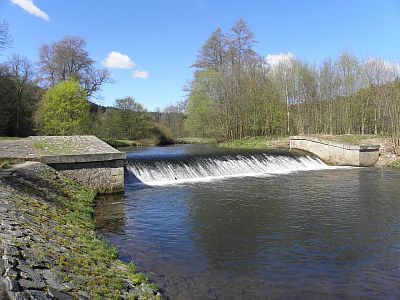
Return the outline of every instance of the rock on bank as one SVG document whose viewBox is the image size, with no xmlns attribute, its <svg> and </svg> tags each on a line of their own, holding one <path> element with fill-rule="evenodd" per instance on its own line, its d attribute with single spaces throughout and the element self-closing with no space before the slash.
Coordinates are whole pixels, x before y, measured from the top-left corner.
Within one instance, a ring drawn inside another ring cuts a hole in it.
<svg viewBox="0 0 400 300">
<path fill-rule="evenodd" d="M 92 208 L 94 193 L 80 186 L 43 163 L 35 162 L 27 162 L 12 169 L 0 172 L 0 299 L 157 299 L 161 298 L 154 285 L 148 283 L 145 275 L 137 272 L 133 264 L 125 264 L 117 259 L 117 251 L 95 235 L 95 224 L 92 217 Z"/>
</svg>

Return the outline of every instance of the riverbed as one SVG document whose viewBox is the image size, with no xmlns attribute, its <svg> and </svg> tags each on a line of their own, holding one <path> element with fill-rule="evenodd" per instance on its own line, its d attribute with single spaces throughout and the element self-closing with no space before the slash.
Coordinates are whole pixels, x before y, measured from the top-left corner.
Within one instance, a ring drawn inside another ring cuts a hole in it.
<svg viewBox="0 0 400 300">
<path fill-rule="evenodd" d="M 399 298 L 400 260 L 400 170 L 373 168 L 330 168 L 315 158 L 282 151 L 249 151 L 216 149 L 210 146 L 180 145 L 160 148 L 132 148 L 127 154 L 128 163 L 124 195 L 105 196 L 98 199 L 96 210 L 97 230 L 118 249 L 121 259 L 127 262 L 133 260 L 139 269 L 149 275 L 166 296 L 172 299 L 295 299 L 350 299 L 369 298 L 378 299 Z M 158 168 L 163 171 L 161 176 L 151 172 Z"/>
</svg>

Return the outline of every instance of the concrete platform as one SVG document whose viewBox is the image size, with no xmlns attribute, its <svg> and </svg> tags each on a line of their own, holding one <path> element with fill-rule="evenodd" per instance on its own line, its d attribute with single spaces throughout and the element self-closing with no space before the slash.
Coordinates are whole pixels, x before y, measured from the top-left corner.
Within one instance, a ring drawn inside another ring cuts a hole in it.
<svg viewBox="0 0 400 300">
<path fill-rule="evenodd" d="M 0 158 L 20 159 L 30 161 L 39 161 L 48 165 L 63 173 L 63 174 L 100 193 L 105 193 L 122 192 L 124 189 L 124 162 L 126 154 L 115 149 L 106 143 L 94 136 L 33 136 L 18 140 L 0 140 Z"/>
<path fill-rule="evenodd" d="M 363 166 L 361 167 L 373 166 L 378 161 L 380 145 L 373 145 L 369 146 L 359 145 L 350 145 L 308 136 L 294 136 L 290 138 L 290 148 L 303 150 L 312 153 L 321 159 L 321 160 L 330 165 L 347 166 Z"/>
</svg>

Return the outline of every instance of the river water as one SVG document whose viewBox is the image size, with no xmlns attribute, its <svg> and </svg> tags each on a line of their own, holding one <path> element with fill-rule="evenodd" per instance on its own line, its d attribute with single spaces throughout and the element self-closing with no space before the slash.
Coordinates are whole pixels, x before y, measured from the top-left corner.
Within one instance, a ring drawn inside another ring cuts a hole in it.
<svg viewBox="0 0 400 300">
<path fill-rule="evenodd" d="M 181 145 L 161 148 L 135 148 L 128 152 L 125 194 L 99 197 L 95 213 L 99 232 L 118 249 L 121 259 L 127 262 L 133 260 L 141 271 L 145 272 L 167 297 L 176 299 L 400 299 L 400 171 L 393 169 L 365 168 L 330 168 L 316 158 L 280 151 L 246 151 L 214 149 L 210 146 Z"/>
</svg>

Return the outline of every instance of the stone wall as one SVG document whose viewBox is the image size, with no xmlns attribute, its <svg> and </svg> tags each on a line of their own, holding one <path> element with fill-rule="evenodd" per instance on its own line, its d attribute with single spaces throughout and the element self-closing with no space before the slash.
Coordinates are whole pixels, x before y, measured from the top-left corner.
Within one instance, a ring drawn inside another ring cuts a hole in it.
<svg viewBox="0 0 400 300">
<path fill-rule="evenodd" d="M 317 156 L 326 163 L 331 165 L 348 166 L 372 166 L 379 160 L 379 146 L 359 146 L 343 144 L 338 143 L 305 136 L 290 137 L 290 148 L 303 150 L 311 153 Z"/>
<path fill-rule="evenodd" d="M 109 193 L 122 192 L 124 189 L 124 172 L 123 163 L 126 155 L 110 146 L 101 140 L 94 136 L 32 136 L 27 138 L 19 140 L 0 140 L 0 158 L 28 160 L 33 161 L 39 161 L 55 168 L 60 171 L 68 177 L 79 182 L 83 185 L 92 189 L 99 193 Z"/>
<path fill-rule="evenodd" d="M 124 160 L 113 160 L 109 161 L 90 162 L 76 163 L 65 163 L 47 164 L 57 170 L 64 175 L 97 192 L 105 194 L 110 193 L 124 192 Z"/>
</svg>

